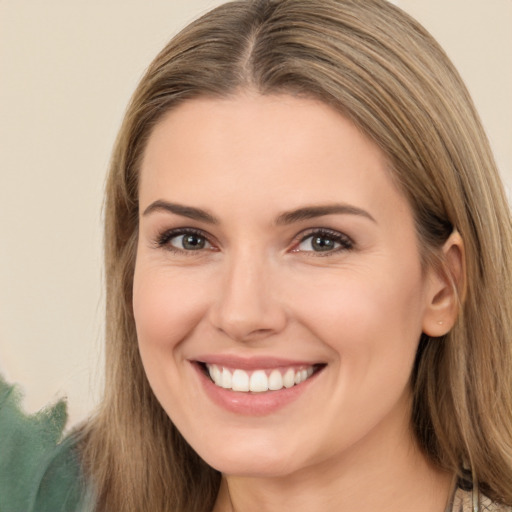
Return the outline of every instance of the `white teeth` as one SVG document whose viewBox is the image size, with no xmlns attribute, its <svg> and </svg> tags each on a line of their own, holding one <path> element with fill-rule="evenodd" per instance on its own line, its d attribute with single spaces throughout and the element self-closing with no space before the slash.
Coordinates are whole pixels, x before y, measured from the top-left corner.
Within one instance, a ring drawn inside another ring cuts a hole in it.
<svg viewBox="0 0 512 512">
<path fill-rule="evenodd" d="M 228 389 L 232 389 L 232 376 L 230 371 L 225 368 L 222 369 L 221 380 L 221 387 Z"/>
<path fill-rule="evenodd" d="M 295 373 L 293 369 L 288 369 L 285 374 L 283 378 L 283 383 L 284 387 L 289 388 L 293 387 L 295 384 Z"/>
<path fill-rule="evenodd" d="M 249 390 L 253 392 L 263 392 L 268 391 L 269 388 L 267 375 L 263 370 L 258 370 L 251 374 L 249 385 Z"/>
<path fill-rule="evenodd" d="M 213 365 L 208 367 L 209 374 L 212 379 L 216 384 L 220 386 L 221 384 L 221 372 L 217 366 Z"/>
<path fill-rule="evenodd" d="M 290 388 L 307 380 L 314 372 L 313 366 L 296 370 L 292 368 L 288 368 L 284 374 L 278 369 L 272 370 L 268 376 L 268 371 L 262 370 L 257 370 L 250 373 L 240 369 L 230 370 L 224 367 L 207 364 L 206 366 L 209 374 L 212 380 L 217 386 L 239 392 L 250 392 L 260 393 L 268 391 L 277 391 L 283 388 Z"/>
<path fill-rule="evenodd" d="M 275 369 L 271 372 L 269 377 L 268 380 L 268 389 L 271 390 L 279 390 L 283 388 L 283 378 L 281 373 L 280 371 Z"/>
<path fill-rule="evenodd" d="M 232 387 L 233 391 L 249 391 L 249 375 L 244 370 L 237 369 L 233 372 L 232 381 Z"/>
</svg>

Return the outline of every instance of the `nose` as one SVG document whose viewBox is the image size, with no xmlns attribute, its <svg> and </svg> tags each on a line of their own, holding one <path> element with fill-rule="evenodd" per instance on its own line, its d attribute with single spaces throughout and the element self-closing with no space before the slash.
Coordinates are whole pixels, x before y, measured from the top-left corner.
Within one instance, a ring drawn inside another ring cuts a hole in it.
<svg viewBox="0 0 512 512">
<path fill-rule="evenodd" d="M 214 327 L 235 341 L 248 342 L 260 340 L 271 336 L 283 330 L 287 321 L 287 317 L 280 293 L 279 286 L 278 269 L 272 269 L 270 264 L 261 257 L 246 254 L 233 257 L 227 262 L 220 278 L 220 288 L 216 293 L 216 297 L 210 311 L 210 320 Z"/>
</svg>

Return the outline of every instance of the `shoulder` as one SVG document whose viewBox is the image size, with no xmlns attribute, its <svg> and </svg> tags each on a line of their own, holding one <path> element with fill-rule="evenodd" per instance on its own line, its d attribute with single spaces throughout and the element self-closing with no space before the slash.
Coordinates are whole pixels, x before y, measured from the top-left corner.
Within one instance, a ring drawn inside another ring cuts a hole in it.
<svg viewBox="0 0 512 512">
<path fill-rule="evenodd" d="M 79 458 L 77 449 L 76 437 L 72 436 L 62 439 L 67 417 L 66 404 L 62 401 L 34 415 L 26 415 L 20 407 L 21 395 L 15 387 L 6 383 L 0 375 L 0 508 L 2 512 L 36 511 L 68 512 L 75 511 L 83 489 Z"/>
</svg>

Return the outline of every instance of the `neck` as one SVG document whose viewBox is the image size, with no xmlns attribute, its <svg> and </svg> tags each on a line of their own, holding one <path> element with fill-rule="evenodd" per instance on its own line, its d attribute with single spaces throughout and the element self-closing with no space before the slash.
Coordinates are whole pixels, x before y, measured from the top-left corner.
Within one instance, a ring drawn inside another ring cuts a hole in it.
<svg viewBox="0 0 512 512">
<path fill-rule="evenodd" d="M 267 477 L 224 476 L 216 504 L 213 512 L 276 512 L 286 510 L 301 512 L 320 510 L 324 512 L 356 511 L 361 512 L 411 512 L 444 512 L 450 495 L 452 476 L 432 465 L 409 433 L 402 431 L 403 437 L 390 441 L 388 436 L 385 442 L 378 438 L 369 443 L 367 438 L 363 451 L 356 446 L 339 457 L 301 469 L 290 474 Z"/>
</svg>

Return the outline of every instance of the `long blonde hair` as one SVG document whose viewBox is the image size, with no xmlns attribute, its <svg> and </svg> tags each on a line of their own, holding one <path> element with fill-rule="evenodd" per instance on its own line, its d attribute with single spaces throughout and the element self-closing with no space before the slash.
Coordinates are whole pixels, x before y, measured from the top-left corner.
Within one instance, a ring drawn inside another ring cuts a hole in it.
<svg viewBox="0 0 512 512">
<path fill-rule="evenodd" d="M 456 326 L 442 339 L 421 338 L 412 382 L 414 397 L 412 424 L 420 444 L 434 463 L 458 475 L 464 466 L 471 467 L 483 491 L 493 499 L 512 505 L 512 363 L 511 320 L 512 234 L 510 213 L 487 140 L 465 86 L 444 52 L 422 26 L 385 0 L 243 0 L 222 5 L 188 26 L 163 49 L 147 70 L 130 103 L 114 149 L 106 193 L 105 255 L 107 294 L 106 371 L 105 394 L 100 410 L 87 426 L 82 446 L 84 466 L 97 496 L 96 511 L 211 511 L 221 476 L 203 462 L 187 444 L 154 397 L 144 373 L 138 351 L 131 300 L 138 227 L 138 170 L 148 137 L 165 112 L 179 103 L 200 96 L 226 97 L 248 86 L 264 94 L 279 93 L 302 94 L 320 99 L 350 119 L 388 155 L 393 176 L 412 205 L 425 264 L 438 264 L 439 249 L 453 229 L 457 229 L 465 243 L 466 289 Z"/>
</svg>

